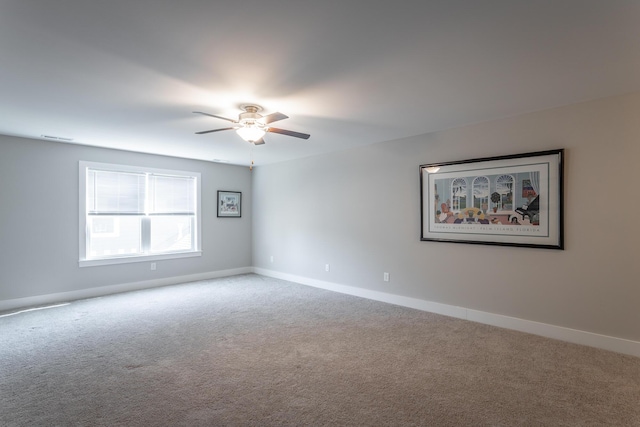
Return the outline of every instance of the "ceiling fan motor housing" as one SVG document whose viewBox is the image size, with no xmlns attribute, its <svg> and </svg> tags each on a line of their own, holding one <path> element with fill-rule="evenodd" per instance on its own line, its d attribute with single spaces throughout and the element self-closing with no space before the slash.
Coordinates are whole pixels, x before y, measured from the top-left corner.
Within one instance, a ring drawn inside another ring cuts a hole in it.
<svg viewBox="0 0 640 427">
<path fill-rule="evenodd" d="M 240 107 L 246 111 L 239 114 L 239 123 L 246 125 L 252 125 L 262 117 L 262 115 L 257 113 L 263 109 L 259 106 L 253 105 L 244 105 Z M 259 122 L 256 124 L 260 124 Z"/>
</svg>

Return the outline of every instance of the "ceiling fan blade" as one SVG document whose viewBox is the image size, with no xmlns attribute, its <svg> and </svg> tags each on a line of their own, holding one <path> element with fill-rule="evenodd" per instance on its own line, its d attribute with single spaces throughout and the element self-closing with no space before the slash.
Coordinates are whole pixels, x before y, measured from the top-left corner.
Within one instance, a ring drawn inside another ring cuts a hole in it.
<svg viewBox="0 0 640 427">
<path fill-rule="evenodd" d="M 217 118 L 229 121 L 235 123 L 237 123 L 237 121 L 235 120 L 220 116 L 202 112 L 196 111 L 193 112 L 193 113 L 205 115 L 211 117 Z"/>
<path fill-rule="evenodd" d="M 264 124 L 268 124 L 270 123 L 289 118 L 286 115 L 278 112 L 277 112 L 262 117 L 256 121 L 263 123 Z"/>
<path fill-rule="evenodd" d="M 265 130 L 268 132 L 276 133 L 303 139 L 309 139 L 310 135 L 308 134 L 293 131 L 271 127 Z"/>
<path fill-rule="evenodd" d="M 229 127 L 227 128 L 223 128 L 211 130 L 196 132 L 196 134 L 204 134 L 221 131 L 237 129 L 237 127 Z"/>
<path fill-rule="evenodd" d="M 265 143 L 264 139 L 262 138 L 261 138 L 258 140 L 253 142 L 254 145 L 264 145 Z"/>
</svg>

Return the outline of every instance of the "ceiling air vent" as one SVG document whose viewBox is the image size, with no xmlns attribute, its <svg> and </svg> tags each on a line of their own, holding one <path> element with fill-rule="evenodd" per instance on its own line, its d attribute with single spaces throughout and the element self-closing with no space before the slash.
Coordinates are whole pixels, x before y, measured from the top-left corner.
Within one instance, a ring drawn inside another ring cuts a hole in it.
<svg viewBox="0 0 640 427">
<path fill-rule="evenodd" d="M 51 139 L 53 140 L 69 142 L 73 141 L 73 138 L 57 137 L 59 136 L 46 135 L 44 134 L 40 136 L 47 139 Z"/>
</svg>

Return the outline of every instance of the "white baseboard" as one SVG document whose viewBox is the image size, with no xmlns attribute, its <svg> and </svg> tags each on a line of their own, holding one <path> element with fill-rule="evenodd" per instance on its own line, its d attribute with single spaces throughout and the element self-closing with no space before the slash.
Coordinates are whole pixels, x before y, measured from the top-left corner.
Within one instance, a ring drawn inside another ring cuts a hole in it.
<svg viewBox="0 0 640 427">
<path fill-rule="evenodd" d="M 52 304 L 102 296 L 118 293 L 145 289 L 210 279 L 252 273 L 253 267 L 243 267 L 239 268 L 164 278 L 100 287 L 50 294 L 6 300 L 0 300 L 0 312 L 35 306 Z"/>
<path fill-rule="evenodd" d="M 640 357 L 640 342 L 517 318 L 403 296 L 345 285 L 254 267 L 240 268 L 121 284 L 73 291 L 0 301 L 0 312 L 35 306 L 53 304 L 125 292 L 196 281 L 252 273 L 294 282 L 314 287 L 434 313 L 546 337 Z"/>
<path fill-rule="evenodd" d="M 640 357 L 640 342 L 609 336 L 548 324 L 486 312 L 413 298 L 323 281 L 255 267 L 253 271 L 257 274 L 289 281 L 346 294 L 407 307 L 490 325 L 503 328 L 532 334 L 630 355 Z"/>
</svg>

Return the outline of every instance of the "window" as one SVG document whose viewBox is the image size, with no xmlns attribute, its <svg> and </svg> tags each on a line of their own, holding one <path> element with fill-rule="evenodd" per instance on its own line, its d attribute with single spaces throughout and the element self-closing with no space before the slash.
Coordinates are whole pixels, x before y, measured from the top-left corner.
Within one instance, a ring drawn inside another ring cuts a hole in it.
<svg viewBox="0 0 640 427">
<path fill-rule="evenodd" d="M 483 176 L 479 176 L 474 179 L 472 184 L 473 188 L 473 207 L 480 209 L 484 212 L 488 209 L 489 193 L 489 179 Z"/>
<path fill-rule="evenodd" d="M 505 210 L 509 211 L 513 209 L 513 199 L 514 183 L 515 181 L 513 176 L 509 175 L 500 175 L 496 180 L 496 192 L 500 195 L 500 199 L 498 203 L 498 210 Z"/>
<path fill-rule="evenodd" d="M 200 174 L 196 173 L 87 162 L 80 162 L 80 266 L 87 266 L 175 258 L 200 255 L 199 245 L 200 239 Z"/>
<path fill-rule="evenodd" d="M 466 199 L 467 183 L 465 179 L 461 178 L 457 178 L 453 180 L 451 185 L 452 203 L 452 211 L 458 211 L 466 209 Z"/>
</svg>

